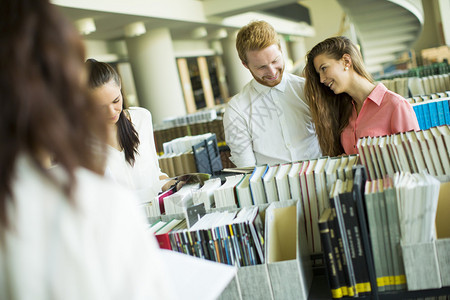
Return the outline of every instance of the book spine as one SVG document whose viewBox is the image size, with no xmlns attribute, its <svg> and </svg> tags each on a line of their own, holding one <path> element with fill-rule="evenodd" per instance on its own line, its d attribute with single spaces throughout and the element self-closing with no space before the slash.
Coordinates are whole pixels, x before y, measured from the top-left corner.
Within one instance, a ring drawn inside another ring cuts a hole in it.
<svg viewBox="0 0 450 300">
<path fill-rule="evenodd" d="M 422 129 L 425 127 L 424 122 L 423 108 L 422 105 L 414 105 L 413 108 L 415 112 L 417 120 L 419 124 L 419 128 Z"/>
<path fill-rule="evenodd" d="M 335 220 L 335 216 L 331 216 L 328 221 L 328 227 L 330 231 L 331 244 L 332 244 L 334 255 L 336 262 L 337 270 L 339 281 L 340 286 L 343 296 L 348 296 L 348 291 L 346 279 L 346 273 L 344 269 L 347 266 L 342 255 L 341 244 L 338 239 L 337 234 L 337 230 L 335 227 L 336 223 Z"/>
<path fill-rule="evenodd" d="M 365 254 L 363 250 L 358 218 L 357 217 L 355 204 L 353 198 L 353 194 L 351 193 L 340 194 L 341 206 L 343 216 L 351 255 L 355 274 L 357 292 L 364 295 L 370 292 L 370 285 L 366 262 Z"/>
<path fill-rule="evenodd" d="M 367 178 L 366 173 L 363 166 L 359 165 L 354 168 L 354 174 L 353 191 L 359 223 L 361 231 L 361 237 L 366 256 L 367 271 L 369 276 L 370 284 L 371 297 L 374 299 L 378 299 L 378 290 L 376 280 L 376 275 L 375 270 L 373 253 L 371 248 L 368 228 L 367 215 L 367 209 L 365 205 L 365 193 Z"/>
<path fill-rule="evenodd" d="M 448 106 L 448 101 L 446 100 L 442 100 L 437 102 L 438 118 L 438 126 L 447 124 L 446 123 L 445 120 L 444 106 L 447 104 Z"/>
<path fill-rule="evenodd" d="M 394 275 L 393 260 L 391 249 L 391 244 L 389 230 L 389 226 L 387 218 L 387 212 L 385 196 L 384 191 L 378 191 L 378 201 L 381 219 L 382 237 L 384 249 L 384 254 L 385 252 L 384 258 L 386 262 L 387 268 L 387 276 L 388 284 L 387 288 L 391 290 L 394 289 L 395 277 Z M 377 225 L 380 226 L 380 224 Z"/>
<path fill-rule="evenodd" d="M 396 200 L 396 195 L 395 191 L 392 187 L 385 190 L 386 200 L 386 205 L 387 217 L 389 225 L 389 233 L 391 249 L 392 256 L 393 260 L 394 274 L 394 283 L 395 289 L 406 289 L 406 280 L 402 257 L 400 253 L 400 229 L 398 215 L 398 210 Z"/>
<path fill-rule="evenodd" d="M 213 230 L 212 229 L 208 229 L 207 228 L 206 233 L 208 237 L 208 249 L 209 255 L 212 261 L 219 262 L 220 262 L 219 259 L 218 252 L 216 248 L 216 244 L 214 238 Z"/>
<path fill-rule="evenodd" d="M 168 232 L 163 234 L 156 234 L 155 236 L 158 242 L 161 249 L 165 249 L 172 250 L 171 242 L 170 241 Z"/>
<path fill-rule="evenodd" d="M 421 130 L 427 129 L 431 127 L 431 116 L 430 107 L 428 103 L 424 103 L 426 104 L 420 104 L 424 107 L 422 108 L 423 110 L 425 123 L 425 127 L 420 129 L 423 129 Z"/>
<path fill-rule="evenodd" d="M 198 230 L 198 238 L 201 244 L 201 246 L 202 252 L 206 260 L 214 260 L 212 256 L 211 258 L 211 254 L 209 248 L 209 238 L 206 230 Z"/>
<path fill-rule="evenodd" d="M 442 102 L 444 102 L 443 109 L 444 107 L 445 124 L 446 124 L 450 125 L 450 100 L 446 100 Z"/>
<path fill-rule="evenodd" d="M 429 105 L 430 114 L 431 126 L 432 127 L 438 126 L 439 121 L 438 112 L 437 102 L 431 102 L 427 105 Z"/>
<path fill-rule="evenodd" d="M 320 234 L 322 245 L 324 258 L 330 287 L 332 296 L 335 300 L 343 297 L 342 289 L 340 283 L 337 265 L 336 259 L 335 257 L 331 240 L 330 231 L 327 220 L 326 222 L 319 222 L 319 226 Z"/>
<path fill-rule="evenodd" d="M 239 248 L 239 242 L 236 234 L 236 230 L 234 228 L 234 224 L 225 225 L 228 227 L 228 230 L 232 244 L 233 249 L 235 256 L 235 265 L 239 266 L 238 267 L 242 266 L 242 254 Z"/>
<path fill-rule="evenodd" d="M 354 297 L 358 296 L 356 288 L 356 280 L 350 250 L 350 248 L 346 231 L 340 203 L 340 200 L 338 196 L 330 198 L 330 203 L 333 210 L 333 214 L 335 214 L 335 219 L 336 233 L 340 245 L 341 253 L 344 263 L 344 268 L 346 277 L 348 296 Z"/>
</svg>

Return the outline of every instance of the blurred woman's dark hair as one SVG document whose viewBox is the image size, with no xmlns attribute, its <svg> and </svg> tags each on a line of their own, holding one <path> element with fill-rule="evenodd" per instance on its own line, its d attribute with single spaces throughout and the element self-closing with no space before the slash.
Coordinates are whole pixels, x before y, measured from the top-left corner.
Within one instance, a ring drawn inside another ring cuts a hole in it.
<svg viewBox="0 0 450 300">
<path fill-rule="evenodd" d="M 103 143 L 94 144 L 93 141 L 105 141 L 105 124 L 97 116 L 97 107 L 88 96 L 84 63 L 85 50 L 81 38 L 70 22 L 62 17 L 57 8 L 46 0 L 10 1 L 1 0 L 0 21 L 0 144 L 0 232 L 7 229 L 10 225 L 7 216 L 7 203 L 15 200 L 12 191 L 16 161 L 20 155 L 28 155 L 40 170 L 73 201 L 72 193 L 76 184 L 75 173 L 77 167 L 84 167 L 98 173 L 102 173 L 104 166 L 104 158 L 99 155 Z M 65 181 L 57 180 L 41 161 L 48 155 L 62 168 L 67 177 Z"/>
</svg>

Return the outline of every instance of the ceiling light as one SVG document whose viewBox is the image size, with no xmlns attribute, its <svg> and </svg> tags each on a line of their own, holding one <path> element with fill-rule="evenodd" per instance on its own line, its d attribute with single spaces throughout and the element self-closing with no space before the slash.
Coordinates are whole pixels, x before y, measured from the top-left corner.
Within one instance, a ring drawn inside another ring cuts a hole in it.
<svg viewBox="0 0 450 300">
<path fill-rule="evenodd" d="M 124 28 L 125 32 L 125 36 L 128 37 L 134 37 L 142 35 L 146 33 L 146 28 L 144 23 L 142 22 L 137 22 L 129 24 Z"/>
<path fill-rule="evenodd" d="M 93 18 L 85 18 L 75 21 L 75 25 L 80 33 L 80 34 L 87 35 L 91 33 L 96 31 L 96 26 Z"/>
</svg>

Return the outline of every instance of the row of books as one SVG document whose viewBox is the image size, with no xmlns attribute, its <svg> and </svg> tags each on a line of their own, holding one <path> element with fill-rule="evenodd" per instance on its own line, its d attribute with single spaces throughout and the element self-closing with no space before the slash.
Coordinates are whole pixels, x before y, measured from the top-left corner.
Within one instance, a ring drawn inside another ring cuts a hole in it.
<svg viewBox="0 0 450 300">
<path fill-rule="evenodd" d="M 405 273 L 405 264 L 409 263 L 403 260 L 401 245 L 413 245 L 432 241 L 436 239 L 435 230 L 435 224 L 440 186 L 440 182 L 434 177 L 428 174 L 398 172 L 391 176 L 387 176 L 383 179 L 374 180 L 366 182 L 364 194 L 366 212 L 371 243 L 378 290 L 383 291 L 397 290 L 412 289 Z M 418 257 L 414 264 L 419 263 Z"/>
<path fill-rule="evenodd" d="M 219 150 L 217 144 L 217 140 L 215 134 L 207 133 L 208 134 L 193 136 L 188 136 L 171 141 L 164 144 L 165 154 L 158 156 L 159 164 L 162 171 L 172 177 L 178 176 L 178 175 L 198 172 L 203 173 L 213 174 L 223 169 L 222 159 L 227 159 L 229 156 L 223 156 Z"/>
<path fill-rule="evenodd" d="M 357 143 L 357 147 L 361 161 L 367 168 L 369 180 L 382 179 L 385 174 L 391 175 L 400 171 L 414 173 L 420 173 L 425 171 L 434 176 L 446 176 L 450 175 L 450 125 L 444 125 L 443 126 L 433 127 L 425 130 L 411 131 L 385 136 L 360 138 Z"/>
<path fill-rule="evenodd" d="M 219 146 L 225 145 L 225 137 L 222 118 L 218 117 L 217 119 L 211 121 L 188 124 L 176 126 L 168 128 L 154 130 L 154 135 L 157 153 L 161 155 L 165 152 L 164 151 L 163 144 L 171 141 L 177 138 L 188 136 L 202 135 L 203 134 L 212 133 L 216 135 Z"/>
<path fill-rule="evenodd" d="M 320 230 L 320 237 L 323 247 L 323 252 L 331 293 L 333 298 L 369 296 L 372 290 L 366 260 L 366 253 L 363 246 L 359 218 L 357 212 L 357 208 L 354 198 L 354 192 L 361 194 L 365 181 L 365 175 L 364 168 L 358 167 L 355 171 L 354 179 L 337 180 L 332 186 L 329 196 L 330 198 L 330 207 L 326 208 L 320 216 L 318 223 Z"/>
<path fill-rule="evenodd" d="M 182 153 L 187 151 L 191 151 L 193 146 L 209 138 L 214 134 L 210 133 L 206 133 L 204 134 L 187 136 L 179 137 L 170 141 L 163 143 L 163 148 L 164 154 L 177 153 Z"/>
<path fill-rule="evenodd" d="M 175 153 L 170 153 L 159 156 L 158 159 L 159 165 L 162 172 L 167 174 L 170 177 L 174 177 L 182 174 L 193 173 L 197 172 L 196 162 L 194 154 L 192 149 L 185 152 Z"/>
<path fill-rule="evenodd" d="M 216 109 L 207 109 L 209 110 L 204 110 L 189 114 L 182 116 L 167 118 L 163 120 L 163 125 L 167 127 L 172 127 L 176 126 L 196 123 L 213 121 L 213 120 L 217 119 L 218 115 Z"/>
<path fill-rule="evenodd" d="M 399 78 L 380 80 L 388 89 L 397 93 L 401 95 L 406 98 L 413 96 L 427 95 L 441 92 L 450 90 L 450 75 L 448 72 L 447 74 L 431 75 L 430 76 L 416 77 Z"/>
<path fill-rule="evenodd" d="M 233 209 L 215 209 L 202 212 L 196 223 L 192 222 L 192 214 L 163 216 L 149 220 L 149 230 L 156 236 L 161 248 L 168 249 L 204 259 L 236 266 L 238 271 L 235 279 L 222 294 L 221 299 L 302 299 L 307 300 L 312 283 L 312 267 L 306 241 L 302 238 L 305 234 L 304 223 L 301 219 L 301 205 L 299 201 L 288 200 L 264 205 Z"/>
<path fill-rule="evenodd" d="M 426 94 L 415 96 L 407 98 L 406 99 L 409 103 L 413 105 L 417 103 L 420 103 L 432 100 L 438 99 L 442 99 L 450 97 L 450 90 L 445 91 L 436 93 Z"/>
<path fill-rule="evenodd" d="M 416 266 L 424 261 L 418 257 L 404 259 L 403 246 L 408 250 L 436 240 L 435 225 L 438 203 L 447 196 L 440 195 L 441 182 L 429 174 L 415 174 L 399 172 L 381 179 L 366 181 L 366 173 L 362 164 L 354 168 L 354 178 L 343 181 L 339 179 L 334 183 L 330 195 L 330 207 L 324 210 L 319 219 L 319 225 L 326 269 L 333 298 L 365 296 L 372 293 L 374 289 L 378 292 L 400 290 L 416 290 L 416 282 L 409 282 L 407 269 L 420 269 Z M 435 282 L 427 287 L 441 288 Z M 421 281 L 430 281 L 426 277 Z M 411 276 L 418 277 L 417 273 Z M 372 287 L 371 282 L 377 285 Z"/>
<path fill-rule="evenodd" d="M 441 47 L 431 48 L 422 50 L 422 56 L 432 56 L 434 59 L 431 60 L 429 64 L 425 64 L 417 67 L 401 70 L 398 69 L 392 72 L 385 73 L 377 78 L 377 80 L 392 79 L 404 77 L 423 77 L 450 73 L 450 66 L 447 61 L 444 61 L 443 58 L 448 51 L 448 46 L 443 46 Z M 440 60 L 442 62 L 436 62 Z"/>
<path fill-rule="evenodd" d="M 244 170 L 250 173 L 228 175 L 222 178 L 211 178 L 202 185 L 185 185 L 178 192 L 165 198 L 163 202 L 165 213 L 170 214 L 183 213 L 189 206 L 203 204 L 206 209 L 219 208 L 240 208 L 273 203 L 292 199 L 299 200 L 303 209 L 308 244 L 312 253 L 320 253 L 321 249 L 319 231 L 317 223 L 320 213 L 329 206 L 328 194 L 333 183 L 338 179 L 344 180 L 352 178 L 352 167 L 358 163 L 358 155 L 335 157 L 322 157 L 318 159 L 295 162 L 277 165 L 261 165 Z M 148 213 L 148 216 L 156 216 L 160 214 L 160 203 L 156 200 L 149 209 L 154 209 L 154 213 Z"/>
<path fill-rule="evenodd" d="M 183 229 L 177 228 L 166 233 L 154 232 L 159 242 L 163 243 L 162 248 L 169 249 L 197 257 L 231 265 L 242 266 L 246 266 L 260 264 L 264 263 L 263 240 L 264 242 L 262 222 L 258 213 L 258 207 L 240 210 L 239 213 L 233 212 L 215 212 L 206 214 L 191 227 Z"/>
<path fill-rule="evenodd" d="M 442 125 L 450 125 L 450 91 L 445 93 L 434 94 L 427 96 L 416 97 L 412 98 L 415 102 L 412 103 L 412 106 L 415 112 L 419 125 L 422 130 Z"/>
</svg>

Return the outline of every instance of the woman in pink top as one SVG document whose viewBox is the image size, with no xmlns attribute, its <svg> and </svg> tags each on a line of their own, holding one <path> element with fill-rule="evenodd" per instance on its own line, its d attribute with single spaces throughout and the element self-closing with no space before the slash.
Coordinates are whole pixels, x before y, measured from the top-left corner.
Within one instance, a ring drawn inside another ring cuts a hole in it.
<svg viewBox="0 0 450 300">
<path fill-rule="evenodd" d="M 309 103 L 323 155 L 336 156 L 344 153 L 348 155 L 357 153 L 356 144 L 359 138 L 367 136 L 379 136 L 414 130 L 419 130 L 418 122 L 412 106 L 401 96 L 389 90 L 381 83 L 376 85 L 372 77 L 365 68 L 361 54 L 358 49 L 348 38 L 342 36 L 329 38 L 319 43 L 310 50 L 307 55 L 307 64 L 303 72 L 306 78 L 305 95 Z"/>
</svg>

